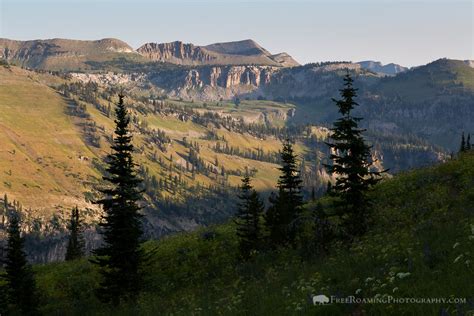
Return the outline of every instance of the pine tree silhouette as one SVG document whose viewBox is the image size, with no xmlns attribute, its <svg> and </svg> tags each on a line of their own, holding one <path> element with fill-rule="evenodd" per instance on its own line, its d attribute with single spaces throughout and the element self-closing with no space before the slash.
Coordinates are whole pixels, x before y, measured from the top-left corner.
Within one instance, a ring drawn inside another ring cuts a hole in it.
<svg viewBox="0 0 474 316">
<path fill-rule="evenodd" d="M 68 226 L 69 232 L 69 236 L 68 243 L 66 251 L 65 260 L 68 261 L 77 259 L 83 257 L 84 253 L 84 247 L 85 245 L 83 236 L 82 225 L 82 221 L 80 217 L 80 213 L 78 208 L 76 207 L 72 209 L 70 221 Z"/>
<path fill-rule="evenodd" d="M 142 198 L 142 192 L 138 187 L 141 182 L 136 175 L 136 165 L 133 160 L 132 153 L 134 149 L 129 125 L 130 119 L 123 101 L 124 96 L 119 94 L 119 101 L 115 111 L 116 117 L 115 122 L 116 126 L 112 148 L 112 153 L 106 157 L 107 169 L 107 175 L 102 178 L 109 183 L 108 188 L 100 190 L 104 198 L 96 202 L 103 206 L 104 214 L 101 226 L 104 245 L 95 251 L 96 257 L 91 261 L 99 265 L 102 278 L 98 292 L 99 299 L 117 305 L 122 301 L 135 300 L 141 288 L 142 278 L 140 271 L 141 264 L 143 260 L 143 252 L 141 248 L 142 233 L 140 207 L 137 202 Z"/>
<path fill-rule="evenodd" d="M 466 150 L 466 144 L 464 132 L 462 132 L 461 141 L 460 149 L 459 152 L 465 152 Z"/>
<path fill-rule="evenodd" d="M 247 175 L 242 178 L 242 185 L 240 188 L 241 191 L 239 195 L 240 201 L 238 205 L 238 209 L 234 221 L 237 226 L 236 233 L 239 240 L 239 249 L 240 257 L 245 260 L 249 259 L 255 251 L 261 250 L 262 244 L 262 237 L 261 220 L 264 209 L 264 205 L 258 194 L 251 185 L 250 177 Z"/>
<path fill-rule="evenodd" d="M 283 149 L 281 153 L 281 157 L 282 165 L 279 169 L 281 173 L 277 184 L 278 192 L 270 196 L 269 200 L 271 204 L 265 216 L 267 227 L 269 231 L 269 238 L 272 246 L 284 245 L 289 243 L 294 245 L 295 240 L 298 227 L 298 219 L 300 215 L 303 202 L 301 190 L 301 185 L 302 181 L 299 176 L 298 171 L 298 167 L 296 163 L 296 159 L 291 142 L 287 139 L 283 145 Z"/>
<path fill-rule="evenodd" d="M 471 150 L 471 146 L 470 133 L 469 133 L 467 137 L 466 144 L 466 151 Z"/>
<path fill-rule="evenodd" d="M 344 88 L 340 90 L 341 100 L 333 100 L 339 108 L 340 118 L 334 122 L 331 135 L 332 143 L 325 143 L 330 147 L 331 151 L 330 159 L 333 161 L 331 165 L 325 165 L 329 173 L 338 176 L 335 185 L 331 188 L 332 194 L 340 198 L 337 207 L 342 218 L 346 231 L 350 238 L 363 234 L 367 228 L 367 223 L 368 215 L 371 206 L 366 194 L 370 186 L 376 184 L 380 179 L 381 172 L 369 171 L 372 164 L 370 151 L 371 147 L 365 144 L 362 134 L 365 130 L 358 127 L 358 123 L 362 119 L 357 117 L 352 116 L 352 110 L 358 105 L 354 99 L 357 95 L 357 89 L 353 88 L 353 80 L 348 72 L 344 78 Z"/>
<path fill-rule="evenodd" d="M 7 231 L 8 235 L 7 246 L 7 251 L 5 263 L 5 269 L 6 273 L 5 277 L 7 285 L 7 291 L 8 302 L 13 306 L 16 311 L 20 311 L 22 315 L 38 315 L 38 305 L 36 289 L 36 284 L 31 266 L 28 264 L 24 250 L 24 237 L 21 236 L 19 214 L 13 211 L 10 215 L 9 224 Z"/>
</svg>

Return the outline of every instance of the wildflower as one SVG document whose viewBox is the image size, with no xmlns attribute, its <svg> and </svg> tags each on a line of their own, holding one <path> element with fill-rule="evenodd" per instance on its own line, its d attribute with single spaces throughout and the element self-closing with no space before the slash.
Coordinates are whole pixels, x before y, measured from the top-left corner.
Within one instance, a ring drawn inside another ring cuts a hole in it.
<svg viewBox="0 0 474 316">
<path fill-rule="evenodd" d="M 392 292 L 394 293 L 398 291 L 399 289 L 400 288 L 396 287 L 394 288 L 393 288 Z"/>
<path fill-rule="evenodd" d="M 401 279 L 403 279 L 411 275 L 411 273 L 410 272 L 402 273 L 404 272 L 399 272 L 398 274 L 397 272 L 397 277 Z"/>
<path fill-rule="evenodd" d="M 460 245 L 460 244 L 461 243 L 457 242 L 453 245 L 453 249 L 454 249 Z"/>
<path fill-rule="evenodd" d="M 463 254 L 462 254 L 457 257 L 455 259 L 453 262 L 453 263 L 457 263 L 459 260 L 463 258 Z"/>
</svg>

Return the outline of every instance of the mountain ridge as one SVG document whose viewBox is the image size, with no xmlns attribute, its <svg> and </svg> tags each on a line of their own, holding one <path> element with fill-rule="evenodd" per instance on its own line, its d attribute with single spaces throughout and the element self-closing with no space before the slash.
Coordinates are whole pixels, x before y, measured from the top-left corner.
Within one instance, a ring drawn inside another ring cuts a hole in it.
<svg viewBox="0 0 474 316">
<path fill-rule="evenodd" d="M 176 64 L 187 65 L 260 65 L 267 66 L 288 67 L 297 66 L 300 64 L 286 53 L 272 54 L 254 41 L 247 38 L 247 40 L 228 42 L 210 44 L 205 46 L 200 46 L 189 43 L 184 43 L 181 41 L 176 41 L 168 43 L 145 43 L 136 50 L 139 54 L 154 61 L 168 62 Z"/>
<path fill-rule="evenodd" d="M 200 46 L 180 41 L 176 41 L 168 43 L 145 43 L 135 50 L 124 41 L 113 38 L 106 38 L 98 40 L 78 40 L 58 38 L 21 41 L 4 38 L 0 38 L 0 58 L 19 63 L 24 66 L 33 68 L 61 70 L 71 70 L 88 69 L 87 61 L 98 61 L 111 60 L 115 58 L 123 58 L 135 60 L 139 62 L 157 61 L 180 65 L 257 65 L 281 67 L 290 67 L 300 65 L 289 54 L 285 53 L 272 54 L 252 40 L 246 40 L 230 42 L 216 43 L 204 46 Z"/>
</svg>

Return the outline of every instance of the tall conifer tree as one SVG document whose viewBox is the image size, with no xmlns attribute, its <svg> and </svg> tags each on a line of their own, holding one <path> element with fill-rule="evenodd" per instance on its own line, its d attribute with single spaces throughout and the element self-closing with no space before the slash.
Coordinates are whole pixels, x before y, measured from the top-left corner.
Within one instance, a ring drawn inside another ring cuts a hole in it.
<svg viewBox="0 0 474 316">
<path fill-rule="evenodd" d="M 281 161 L 282 165 L 279 169 L 281 173 L 277 184 L 278 192 L 270 196 L 271 205 L 267 211 L 265 219 L 269 232 L 269 237 L 273 246 L 288 244 L 294 244 L 297 231 L 298 218 L 301 212 L 303 201 L 301 189 L 302 180 L 300 178 L 295 156 L 291 142 L 286 139 L 281 154 Z"/>
<path fill-rule="evenodd" d="M 464 132 L 462 132 L 461 141 L 460 150 L 458 151 L 462 152 L 466 151 L 466 144 Z"/>
<path fill-rule="evenodd" d="M 69 232 L 69 236 L 68 243 L 66 251 L 65 260 L 67 261 L 74 260 L 80 258 L 84 255 L 84 245 L 85 247 L 82 228 L 82 221 L 80 217 L 80 213 L 78 208 L 76 207 L 72 209 L 70 221 L 68 226 Z"/>
<path fill-rule="evenodd" d="M 104 245 L 95 251 L 96 257 L 92 260 L 99 265 L 102 278 L 98 295 L 102 301 L 117 305 L 122 301 L 135 300 L 141 288 L 142 278 L 140 271 L 141 264 L 143 260 L 143 253 L 141 247 L 142 233 L 140 207 L 137 202 L 141 199 L 142 191 L 138 188 L 141 181 L 136 174 L 136 167 L 132 155 L 134 148 L 132 144 L 132 137 L 129 125 L 130 121 L 123 99 L 124 95 L 119 95 L 119 101 L 115 110 L 116 116 L 115 123 L 116 125 L 111 153 L 106 157 L 107 173 L 103 178 L 109 184 L 107 188 L 100 190 L 105 197 L 97 202 L 103 206 L 104 214 L 101 226 Z"/>
<path fill-rule="evenodd" d="M 38 305 L 36 293 L 36 284 L 31 266 L 28 264 L 24 250 L 24 237 L 21 236 L 19 214 L 16 212 L 11 212 L 9 220 L 9 224 L 7 230 L 8 235 L 7 246 L 7 251 L 5 263 L 5 269 L 6 273 L 5 278 L 7 282 L 7 296 L 9 304 L 22 313 L 21 315 L 38 315 Z"/>
<path fill-rule="evenodd" d="M 262 237 L 261 220 L 264 209 L 264 205 L 260 198 L 258 193 L 255 191 L 251 185 L 250 177 L 247 175 L 242 178 L 242 185 L 240 189 L 241 191 L 239 195 L 240 202 L 238 210 L 236 214 L 235 222 L 237 226 L 237 234 L 239 241 L 239 250 L 241 258 L 245 260 L 251 257 L 252 253 L 261 249 L 262 243 Z"/>
<path fill-rule="evenodd" d="M 375 172 L 370 170 L 372 164 L 371 157 L 370 146 L 366 145 L 362 133 L 366 130 L 358 128 L 358 124 L 362 118 L 352 116 L 352 111 L 358 104 L 355 100 L 358 91 L 353 86 L 353 80 L 348 72 L 344 79 L 344 88 L 340 91 L 341 99 L 337 100 L 333 99 L 337 106 L 341 115 L 339 119 L 335 121 L 331 136 L 332 142 L 327 144 L 331 150 L 330 158 L 333 164 L 325 165 L 329 172 L 336 175 L 337 179 L 335 184 L 332 188 L 332 194 L 339 197 L 340 201 L 337 206 L 344 223 L 347 233 L 351 238 L 355 236 L 363 234 L 367 228 L 368 213 L 370 209 L 370 202 L 366 194 L 370 186 L 376 184 L 380 179 L 381 172 Z"/>
<path fill-rule="evenodd" d="M 471 144 L 470 133 L 468 133 L 466 143 L 466 150 L 471 150 Z"/>
</svg>

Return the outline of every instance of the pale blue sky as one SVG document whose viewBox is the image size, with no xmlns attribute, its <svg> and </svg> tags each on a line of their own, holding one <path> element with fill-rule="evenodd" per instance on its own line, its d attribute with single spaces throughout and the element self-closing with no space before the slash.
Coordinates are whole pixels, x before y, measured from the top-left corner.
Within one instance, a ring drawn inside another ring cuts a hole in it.
<svg viewBox="0 0 474 316">
<path fill-rule="evenodd" d="M 353 0 L 314 1 L 290 0 L 284 1 L 256 0 L 250 1 L 212 0 L 208 1 L 190 0 L 161 1 L 141 0 L 93 0 L 0 0 L 0 37 L 23 40 L 52 38 L 97 39 L 108 37 L 120 38 L 135 48 L 146 42 L 165 42 L 180 40 L 200 45 L 251 38 L 273 53 L 286 52 L 302 63 L 332 60 L 346 60 L 357 61 L 371 59 L 386 63 L 393 62 L 408 66 L 419 65 L 443 57 L 458 59 L 474 59 L 474 1 L 440 0 L 425 1 Z"/>
</svg>

